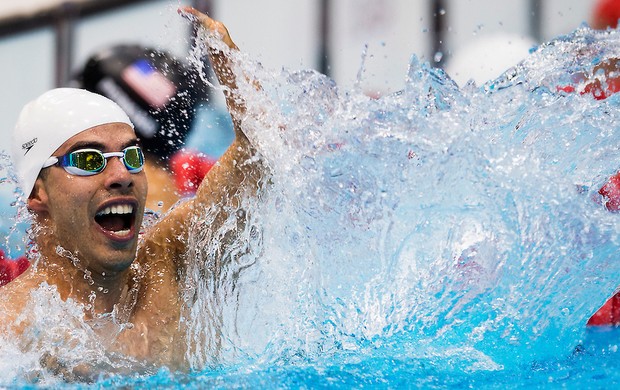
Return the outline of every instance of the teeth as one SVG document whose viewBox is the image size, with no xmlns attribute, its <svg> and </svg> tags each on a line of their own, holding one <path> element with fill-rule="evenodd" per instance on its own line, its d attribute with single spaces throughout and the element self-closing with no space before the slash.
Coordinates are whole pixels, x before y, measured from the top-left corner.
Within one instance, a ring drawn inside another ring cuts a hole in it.
<svg viewBox="0 0 620 390">
<path fill-rule="evenodd" d="M 122 237 L 123 237 L 129 234 L 130 232 L 130 230 L 121 230 L 119 231 L 112 232 L 112 231 L 109 232 L 117 236 Z"/>
<path fill-rule="evenodd" d="M 111 214 L 131 214 L 133 211 L 133 206 L 131 205 L 126 204 L 124 205 L 117 205 L 109 206 L 97 213 L 97 216 L 99 216 Z"/>
</svg>

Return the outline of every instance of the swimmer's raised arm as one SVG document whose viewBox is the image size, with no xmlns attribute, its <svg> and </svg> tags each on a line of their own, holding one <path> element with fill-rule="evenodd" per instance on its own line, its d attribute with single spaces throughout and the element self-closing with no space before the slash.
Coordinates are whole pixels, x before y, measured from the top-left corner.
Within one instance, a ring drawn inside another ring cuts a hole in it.
<svg viewBox="0 0 620 390">
<path fill-rule="evenodd" d="M 176 207 L 148 231 L 139 249 L 137 263 L 143 271 L 142 287 L 138 294 L 133 320 L 137 323 L 157 318 L 160 324 L 157 336 L 145 336 L 138 326 L 122 335 L 134 342 L 144 339 L 144 353 L 138 353 L 139 348 L 132 348 L 134 355 L 156 357 L 154 362 L 161 361 L 173 366 L 184 366 L 183 336 L 178 321 L 182 304 L 180 277 L 187 265 L 186 259 L 192 222 L 196 221 L 202 230 L 221 246 L 215 253 L 227 253 L 228 245 L 238 239 L 237 233 L 244 230 L 248 213 L 240 209 L 243 199 L 256 195 L 266 171 L 254 148 L 241 129 L 245 113 L 245 101 L 239 93 L 231 66 L 230 51 L 210 48 L 209 52 L 213 69 L 225 90 L 227 103 L 235 128 L 235 140 L 203 180 L 194 198 Z M 233 50 L 237 50 L 224 26 L 191 8 L 183 8 L 202 26 L 214 33 Z M 213 273 L 218 273 L 226 259 L 221 257 L 206 259 L 206 265 Z"/>
<path fill-rule="evenodd" d="M 218 81 L 223 88 L 226 99 L 227 106 L 234 122 L 236 135 L 242 134 L 237 123 L 245 113 L 245 105 L 243 99 L 238 96 L 237 90 L 236 78 L 232 70 L 231 60 L 228 55 L 232 51 L 238 51 L 239 49 L 233 41 L 227 29 L 224 24 L 211 18 L 192 7 L 187 7 L 179 8 L 179 13 L 193 22 L 200 28 L 204 29 L 209 34 L 213 34 L 231 50 L 227 53 L 215 47 L 208 47 L 208 53 L 210 62 Z"/>
<path fill-rule="evenodd" d="M 235 132 L 235 140 L 222 157 L 219 162 L 209 173 L 198 190 L 196 200 L 198 202 L 206 202 L 207 207 L 213 202 L 219 202 L 225 197 L 238 195 L 240 189 L 254 191 L 264 172 L 263 166 L 255 160 L 256 151 L 243 132 L 241 123 L 246 113 L 245 98 L 239 94 L 236 77 L 232 69 L 230 54 L 239 50 L 235 43 L 233 42 L 227 29 L 221 22 L 215 20 L 191 7 L 185 7 L 180 9 L 183 14 L 191 16 L 194 22 L 209 33 L 213 34 L 229 47 L 230 51 L 224 51 L 214 47 L 208 47 L 209 59 L 213 69 L 224 92 L 228 109 L 232 119 Z M 258 88 L 258 84 L 255 80 L 253 84 Z"/>
<path fill-rule="evenodd" d="M 224 91 L 229 112 L 232 118 L 235 132 L 235 140 L 203 180 L 195 198 L 179 206 L 159 222 L 146 238 L 139 258 L 155 257 L 164 261 L 172 256 L 174 262 L 178 262 L 180 257 L 186 250 L 188 231 L 192 215 L 204 216 L 206 210 L 211 209 L 211 218 L 210 229 L 218 229 L 232 213 L 237 211 L 242 198 L 256 194 L 261 180 L 264 176 L 265 170 L 254 148 L 242 130 L 242 124 L 246 111 L 245 100 L 240 96 L 235 75 L 232 69 L 231 54 L 238 50 L 224 25 L 203 14 L 191 7 L 182 7 L 179 12 L 228 46 L 229 50 L 213 47 L 208 48 L 209 58 L 213 69 Z M 243 217 L 238 223 L 244 223 Z M 164 266 L 170 267 L 170 263 Z"/>
</svg>

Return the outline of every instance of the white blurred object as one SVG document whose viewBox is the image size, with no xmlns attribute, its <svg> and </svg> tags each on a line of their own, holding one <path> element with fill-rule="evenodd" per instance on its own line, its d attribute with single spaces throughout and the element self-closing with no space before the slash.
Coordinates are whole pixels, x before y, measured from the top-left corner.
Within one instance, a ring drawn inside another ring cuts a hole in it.
<svg viewBox="0 0 620 390">
<path fill-rule="evenodd" d="M 462 47 L 453 54 L 445 68 L 449 76 L 461 86 L 473 79 L 477 85 L 481 85 L 490 80 L 495 78 L 524 59 L 529 54 L 529 50 L 537 44 L 532 38 L 511 34 L 500 33 L 481 37 Z"/>
<path fill-rule="evenodd" d="M 29 0 L 13 1 L 3 0 L 0 5 L 0 18 L 7 18 L 21 16 L 30 16 L 33 14 L 44 12 L 67 3 L 94 3 L 96 0 L 70 0 L 72 1 L 64 0 Z"/>
</svg>

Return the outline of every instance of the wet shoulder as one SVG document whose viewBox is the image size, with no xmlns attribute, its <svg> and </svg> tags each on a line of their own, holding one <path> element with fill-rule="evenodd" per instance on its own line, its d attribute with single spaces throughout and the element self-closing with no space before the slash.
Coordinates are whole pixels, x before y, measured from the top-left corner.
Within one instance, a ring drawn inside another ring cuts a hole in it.
<svg viewBox="0 0 620 390">
<path fill-rule="evenodd" d="M 37 289 L 45 282 L 41 275 L 36 273 L 31 267 L 15 279 L 0 288 L 0 313 L 2 313 L 0 317 L 0 324 L 2 324 L 2 329 L 11 328 L 18 331 L 21 327 L 18 323 L 19 318 L 24 310 L 29 306 L 28 302 L 33 291 Z"/>
</svg>

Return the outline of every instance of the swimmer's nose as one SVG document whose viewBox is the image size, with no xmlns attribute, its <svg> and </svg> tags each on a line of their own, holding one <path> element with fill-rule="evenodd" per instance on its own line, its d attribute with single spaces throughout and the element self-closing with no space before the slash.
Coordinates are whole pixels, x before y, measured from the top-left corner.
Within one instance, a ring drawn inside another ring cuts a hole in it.
<svg viewBox="0 0 620 390">
<path fill-rule="evenodd" d="M 134 180 L 134 174 L 130 173 L 124 164 L 121 158 L 116 156 L 108 158 L 106 167 L 102 173 L 106 176 L 106 187 L 111 189 L 115 188 L 118 189 L 129 188 L 133 186 Z"/>
</svg>

